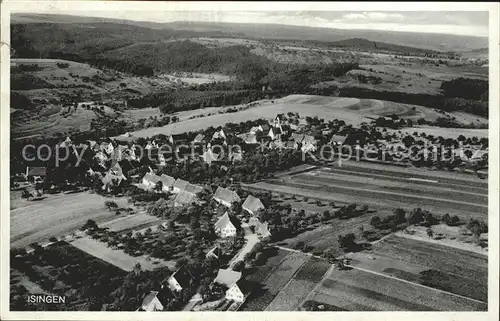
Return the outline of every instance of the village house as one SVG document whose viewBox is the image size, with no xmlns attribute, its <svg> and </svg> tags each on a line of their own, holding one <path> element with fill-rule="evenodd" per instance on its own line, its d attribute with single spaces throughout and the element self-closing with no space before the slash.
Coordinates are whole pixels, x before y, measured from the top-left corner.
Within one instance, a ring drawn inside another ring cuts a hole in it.
<svg viewBox="0 0 500 321">
<path fill-rule="evenodd" d="M 232 284 L 226 292 L 225 296 L 227 300 L 229 300 L 240 303 L 244 302 L 246 297 L 250 292 L 249 283 L 244 280 L 245 279 L 241 279 L 236 282 Z"/>
<path fill-rule="evenodd" d="M 286 119 L 285 115 L 281 113 L 282 114 L 277 114 L 277 116 L 275 118 L 273 123 L 274 127 L 281 128 L 281 126 L 286 124 Z"/>
<path fill-rule="evenodd" d="M 230 269 L 219 269 L 216 277 L 213 282 L 227 286 L 229 288 L 239 280 L 240 280 L 242 276 L 241 272 L 234 271 Z"/>
<path fill-rule="evenodd" d="M 219 186 L 213 196 L 213 199 L 219 203 L 225 205 L 223 206 L 229 207 L 231 206 L 233 202 L 241 202 L 241 200 L 237 193 L 228 189 L 220 187 Z"/>
<path fill-rule="evenodd" d="M 179 207 L 189 205 L 197 201 L 196 196 L 195 194 L 183 190 L 176 194 L 174 201 L 174 207 Z"/>
<path fill-rule="evenodd" d="M 46 167 L 27 167 L 26 169 L 25 178 L 27 181 L 36 182 L 34 183 L 43 181 L 46 177 Z"/>
<path fill-rule="evenodd" d="M 160 181 L 160 177 L 153 173 L 148 172 L 148 173 L 145 174 L 142 180 L 142 183 L 145 187 L 150 188 L 154 188 L 159 181 Z"/>
<path fill-rule="evenodd" d="M 239 302 L 244 302 L 245 298 L 249 293 L 248 284 L 241 278 L 242 276 L 241 272 L 234 271 L 229 269 L 219 269 L 217 276 L 214 281 L 214 283 L 222 284 L 228 287 L 225 294 L 225 298 L 232 301 Z"/>
<path fill-rule="evenodd" d="M 236 235 L 237 231 L 236 225 L 227 212 L 222 216 L 221 216 L 214 226 L 215 231 L 220 237 L 224 238 L 229 237 L 233 237 Z"/>
<path fill-rule="evenodd" d="M 250 133 L 256 134 L 258 132 L 263 132 L 264 130 L 262 126 L 263 125 L 257 125 L 259 126 L 255 126 L 250 129 Z"/>
<path fill-rule="evenodd" d="M 251 215 L 255 215 L 259 210 L 265 209 L 265 208 L 261 201 L 257 198 L 251 195 L 249 195 L 246 199 L 242 205 L 242 209 L 248 211 Z"/>
<path fill-rule="evenodd" d="M 212 140 L 217 139 L 221 139 L 225 140 L 227 138 L 225 133 L 222 128 L 221 130 L 214 133 L 212 137 Z"/>
<path fill-rule="evenodd" d="M 205 163 L 209 164 L 209 165 L 213 162 L 217 161 L 219 157 L 219 155 L 214 153 L 213 152 L 211 148 L 209 148 L 203 153 L 202 157 Z"/>
<path fill-rule="evenodd" d="M 67 138 L 62 142 L 56 145 L 56 147 L 61 148 L 68 148 L 72 146 L 73 144 L 70 138 L 69 137 L 65 137 Z"/>
<path fill-rule="evenodd" d="M 269 130 L 268 135 L 271 139 L 272 140 L 277 140 L 281 139 L 282 131 L 280 128 L 273 127 Z"/>
<path fill-rule="evenodd" d="M 158 149 L 158 146 L 156 142 L 154 141 L 150 141 L 152 142 L 148 142 L 145 147 L 144 149 L 149 150 L 154 149 Z"/>
<path fill-rule="evenodd" d="M 193 143 L 203 143 L 205 138 L 205 135 L 204 135 L 200 133 L 196 135 L 193 141 Z"/>
<path fill-rule="evenodd" d="M 238 135 L 238 137 L 242 139 L 246 144 L 258 144 L 257 136 L 255 132 L 249 132 L 251 133 L 246 133 Z"/>
<path fill-rule="evenodd" d="M 314 137 L 308 135 L 304 135 L 304 137 L 301 143 L 301 150 L 304 152 L 316 151 L 317 149 L 316 145 L 316 141 L 314 138 Z"/>
<path fill-rule="evenodd" d="M 166 193 L 166 192 L 170 192 L 173 188 L 173 186 L 175 182 L 175 178 L 172 177 L 164 174 L 163 173 L 160 177 L 160 181 L 162 182 L 162 191 Z"/>
<path fill-rule="evenodd" d="M 106 192 L 110 192 L 112 187 L 119 187 L 126 178 L 124 175 L 116 175 L 108 171 L 105 176 L 101 178 L 102 185 L 103 183 L 102 189 L 108 191 Z"/>
<path fill-rule="evenodd" d="M 100 146 L 100 150 L 108 155 L 111 155 L 113 153 L 114 149 L 114 147 L 112 143 L 102 142 Z"/>
<path fill-rule="evenodd" d="M 168 288 L 174 292 L 178 292 L 191 286 L 195 280 L 191 273 L 188 271 L 186 267 L 182 266 L 173 274 L 169 277 L 167 282 L 168 284 Z"/>
<path fill-rule="evenodd" d="M 260 222 L 260 220 L 256 217 L 251 217 L 248 222 L 249 226 L 253 226 L 254 230 L 254 232 L 258 235 L 260 239 L 263 239 L 271 236 L 268 225 L 268 222 Z"/>
<path fill-rule="evenodd" d="M 158 297 L 158 291 L 151 291 L 144 299 L 142 302 L 141 307 L 137 310 L 141 311 L 145 311 L 149 312 L 156 311 L 162 311 L 164 308 L 163 304 L 160 301 Z"/>
<path fill-rule="evenodd" d="M 185 190 L 186 188 L 189 184 L 189 182 L 178 178 L 173 185 L 172 190 L 173 193 L 178 193 L 181 191 Z"/>
<path fill-rule="evenodd" d="M 347 137 L 345 136 L 337 135 L 333 135 L 331 139 L 330 140 L 330 144 L 336 146 L 342 146 L 344 143 Z"/>
</svg>

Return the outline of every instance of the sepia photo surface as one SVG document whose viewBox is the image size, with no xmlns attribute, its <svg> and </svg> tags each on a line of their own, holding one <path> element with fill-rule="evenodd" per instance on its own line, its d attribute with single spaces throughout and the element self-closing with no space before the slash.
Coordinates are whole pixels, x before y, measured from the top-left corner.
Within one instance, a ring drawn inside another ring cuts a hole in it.
<svg viewBox="0 0 500 321">
<path fill-rule="evenodd" d="M 470 319 L 493 320 L 498 308 L 498 4 L 464 4 L 459 12 L 450 5 L 370 3 L 362 4 L 251 3 L 87 2 L 17 2 L 2 3 L 2 277 L 2 319 L 106 319 L 173 318 L 332 319 L 422 318 L 412 312 L 425 311 L 429 318 L 448 320 Z"/>
</svg>

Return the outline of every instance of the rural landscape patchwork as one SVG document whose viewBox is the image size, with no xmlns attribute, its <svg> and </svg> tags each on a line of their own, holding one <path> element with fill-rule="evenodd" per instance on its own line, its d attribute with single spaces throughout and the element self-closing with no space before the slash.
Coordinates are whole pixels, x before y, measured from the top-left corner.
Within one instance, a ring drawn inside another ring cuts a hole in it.
<svg viewBox="0 0 500 321">
<path fill-rule="evenodd" d="M 471 35 L 309 27 L 295 25 L 193 21 L 162 22 L 115 19 L 106 17 L 25 13 L 11 14 L 10 109 L 10 311 L 360 311 L 488 311 L 488 37 Z"/>
</svg>

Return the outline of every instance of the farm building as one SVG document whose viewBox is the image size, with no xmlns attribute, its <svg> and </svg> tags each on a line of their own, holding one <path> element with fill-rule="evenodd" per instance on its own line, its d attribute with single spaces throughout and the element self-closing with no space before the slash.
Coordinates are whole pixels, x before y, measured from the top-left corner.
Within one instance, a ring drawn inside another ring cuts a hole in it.
<svg viewBox="0 0 500 321">
<path fill-rule="evenodd" d="M 259 219 L 256 217 L 251 217 L 249 220 L 249 225 L 254 227 L 254 230 L 257 235 L 261 238 L 266 238 L 271 236 L 271 234 L 268 227 L 268 223 L 267 222 L 261 223 Z"/>
<path fill-rule="evenodd" d="M 241 279 L 242 273 L 240 272 L 234 271 L 230 269 L 219 269 L 216 278 L 214 279 L 214 283 L 218 283 L 224 285 L 225 285 L 229 288 L 239 280 Z"/>
<path fill-rule="evenodd" d="M 105 190 L 109 191 L 112 187 L 116 187 L 120 186 L 123 181 L 127 178 L 123 175 L 115 175 L 109 172 L 107 172 L 105 176 L 101 179 L 102 185 L 103 183 L 102 189 Z"/>
<path fill-rule="evenodd" d="M 237 193 L 228 189 L 220 187 L 218 187 L 213 197 L 214 200 L 221 204 L 226 205 L 224 206 L 229 207 L 231 206 L 233 202 L 241 202 L 241 200 Z"/>
<path fill-rule="evenodd" d="M 187 269 L 187 268 L 183 266 L 180 268 L 173 274 L 168 278 L 168 287 L 170 290 L 178 292 L 189 287 L 194 281 L 194 277 L 192 275 Z"/>
<path fill-rule="evenodd" d="M 224 238 L 228 237 L 232 237 L 236 235 L 237 229 L 235 223 L 228 214 L 227 212 L 222 216 L 221 216 L 214 226 L 215 231 L 220 237 Z"/>
<path fill-rule="evenodd" d="M 102 142 L 100 146 L 100 150 L 105 153 L 109 155 L 113 154 L 114 148 L 113 144 L 105 142 Z"/>
<path fill-rule="evenodd" d="M 208 150 L 203 153 L 202 157 L 205 163 L 209 164 L 209 165 L 213 162 L 218 160 L 219 155 L 214 153 L 213 152 L 210 148 Z"/>
<path fill-rule="evenodd" d="M 160 177 L 160 181 L 162 182 L 162 188 L 163 192 L 166 192 L 171 190 L 172 189 L 175 182 L 175 178 L 172 177 L 164 174 L 163 173 Z"/>
<path fill-rule="evenodd" d="M 251 133 L 246 133 L 238 135 L 238 137 L 242 139 L 246 144 L 258 144 L 257 137 L 258 136 L 254 133 L 256 132 L 249 132 Z"/>
<path fill-rule="evenodd" d="M 251 214 L 254 215 L 260 210 L 265 208 L 261 201 L 257 198 L 251 195 L 249 195 L 246 199 L 242 205 L 242 208 Z"/>
<path fill-rule="evenodd" d="M 150 141 L 152 142 L 148 142 L 145 147 L 146 150 L 157 149 L 158 147 L 157 143 L 154 141 Z"/>
<path fill-rule="evenodd" d="M 318 148 L 316 146 L 316 141 L 314 138 L 314 137 L 308 135 L 304 135 L 304 137 L 301 143 L 301 150 L 304 152 L 314 151 Z"/>
<path fill-rule="evenodd" d="M 181 190 L 176 196 L 174 200 L 174 206 L 177 207 L 183 206 L 191 204 L 197 200 L 196 195 L 196 194 L 189 192 L 185 190 Z"/>
<path fill-rule="evenodd" d="M 158 297 L 158 291 L 151 291 L 144 299 L 139 310 L 140 311 L 145 311 L 149 312 L 154 311 L 162 311 L 164 308 Z"/>
<path fill-rule="evenodd" d="M 249 284 L 243 279 L 239 279 L 239 280 L 232 284 L 226 292 L 226 299 L 241 303 L 245 301 L 245 298 L 250 292 Z"/>
<path fill-rule="evenodd" d="M 189 184 L 189 182 L 181 179 L 177 179 L 173 185 L 172 192 L 174 193 L 178 193 L 181 191 L 185 190 L 186 188 Z"/>
<path fill-rule="evenodd" d="M 44 180 L 46 176 L 46 167 L 27 167 L 25 176 L 27 181 L 38 182 Z"/>
<path fill-rule="evenodd" d="M 153 173 L 146 173 L 143 178 L 142 180 L 142 184 L 148 187 L 153 188 L 154 188 L 159 181 L 160 181 L 160 177 Z"/>
<path fill-rule="evenodd" d="M 337 135 L 333 135 L 331 139 L 330 140 L 330 144 L 337 146 L 343 145 L 347 137 L 345 136 Z"/>
<path fill-rule="evenodd" d="M 197 134 L 193 141 L 195 143 L 202 143 L 204 141 L 205 137 L 203 134 L 199 133 L 198 136 Z"/>
<path fill-rule="evenodd" d="M 227 138 L 225 133 L 222 128 L 221 130 L 214 133 L 212 137 L 212 139 L 223 139 L 225 140 Z"/>
<path fill-rule="evenodd" d="M 281 138 L 282 132 L 283 131 L 279 128 L 273 127 L 269 130 L 268 135 L 272 140 L 276 140 Z"/>
<path fill-rule="evenodd" d="M 259 126 L 255 126 L 250 129 L 250 133 L 253 133 L 254 134 L 258 132 L 263 132 L 264 130 L 262 126 L 260 124 Z"/>
</svg>

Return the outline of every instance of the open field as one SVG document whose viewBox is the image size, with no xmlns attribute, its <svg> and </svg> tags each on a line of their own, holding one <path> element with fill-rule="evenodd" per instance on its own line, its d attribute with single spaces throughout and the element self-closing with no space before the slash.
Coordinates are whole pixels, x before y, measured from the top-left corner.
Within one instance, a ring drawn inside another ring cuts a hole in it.
<svg viewBox="0 0 500 321">
<path fill-rule="evenodd" d="M 330 168 L 323 168 L 318 170 L 247 185 L 248 187 L 303 196 L 316 199 L 364 204 L 377 210 L 392 210 L 396 208 L 412 209 L 418 207 L 428 210 L 435 214 L 444 214 L 457 215 L 463 219 L 474 218 L 485 218 L 487 214 L 488 194 L 487 183 L 481 181 L 477 177 L 454 173 L 426 171 L 402 168 L 394 166 L 349 161 L 342 163 L 339 167 L 337 162 Z M 414 180 L 416 178 L 424 181 Z"/>
<path fill-rule="evenodd" d="M 427 135 L 432 135 L 436 137 L 443 136 L 441 137 L 455 139 L 462 135 L 466 137 L 470 137 L 487 138 L 489 137 L 489 133 L 488 129 L 479 129 L 457 128 L 445 128 L 426 126 L 418 126 L 420 127 L 403 128 L 399 130 L 387 129 L 388 132 L 396 132 L 400 131 L 411 135 L 415 132 L 419 133 L 424 133 Z M 471 117 L 475 117 L 473 114 Z"/>
<path fill-rule="evenodd" d="M 246 311 L 263 311 L 272 301 L 280 291 L 290 280 L 301 267 L 308 261 L 310 257 L 304 254 L 298 253 L 290 253 L 280 249 L 275 256 L 269 258 L 264 265 L 256 268 L 256 271 L 247 277 L 249 281 L 261 284 L 263 288 L 254 290 L 253 292 L 247 300 L 241 310 Z"/>
<path fill-rule="evenodd" d="M 261 100 L 256 106 L 233 113 L 221 114 L 216 113 L 209 116 L 186 120 L 156 128 L 150 128 L 133 132 L 134 137 L 150 137 L 159 134 L 176 134 L 203 129 L 210 126 L 222 126 L 230 121 L 235 123 L 262 118 L 272 118 L 278 113 L 297 112 L 302 116 L 315 116 L 328 120 L 336 119 L 343 120 L 350 124 L 357 125 L 363 122 L 371 122 L 371 118 L 383 115 L 390 115 L 394 113 L 409 118 L 417 119 L 422 117 L 428 120 L 433 120 L 443 116 L 431 108 L 424 107 L 370 99 L 345 98 L 308 95 L 290 95 L 286 97 L 274 100 Z M 210 113 L 205 109 L 198 111 L 190 111 L 190 116 Z M 182 113 L 178 113 L 180 120 L 185 119 Z M 211 108 L 211 113 L 215 113 L 215 108 Z M 415 111 L 411 110 L 415 106 Z"/>
<path fill-rule="evenodd" d="M 374 245 L 370 254 L 358 253 L 353 254 L 352 265 L 361 267 L 369 270 L 394 276 L 409 281 L 426 285 L 481 301 L 487 302 L 488 276 L 487 270 L 488 262 L 487 256 L 451 247 L 394 236 L 392 236 Z M 421 272 L 432 276 L 423 277 Z M 368 258 L 374 256 L 375 260 Z"/>
<path fill-rule="evenodd" d="M 398 236 L 416 240 L 455 248 L 488 256 L 488 247 L 483 248 L 477 243 L 475 238 L 469 230 L 470 235 L 464 235 L 460 232 L 463 226 L 449 226 L 445 224 L 433 225 L 432 228 L 435 238 L 429 238 L 426 231 L 426 228 L 422 226 L 413 226 L 411 229 L 412 233 L 408 234 L 401 232 L 394 233 Z M 484 233 L 480 235 L 480 239 L 487 239 L 489 233 Z"/>
<path fill-rule="evenodd" d="M 301 267 L 293 278 L 278 294 L 268 306 L 265 311 L 291 311 L 298 310 L 301 303 L 321 279 L 330 267 L 330 264 L 323 260 L 315 258 L 311 258 L 306 264 Z"/>
<path fill-rule="evenodd" d="M 486 304 L 414 284 L 400 280 L 357 269 L 349 270 L 335 270 L 310 297 L 311 300 L 323 302 L 341 309 L 352 311 L 483 311 L 487 309 Z"/>
<path fill-rule="evenodd" d="M 145 256 L 134 257 L 127 254 L 122 250 L 109 248 L 106 244 L 88 237 L 85 237 L 74 240 L 69 244 L 87 253 L 111 264 L 127 272 L 132 271 L 137 263 L 141 264 L 141 269 L 146 270 L 152 270 L 162 266 L 166 266 L 172 269 L 175 269 L 175 262 L 169 262 L 155 258 L 156 259 L 150 259 Z"/>
<path fill-rule="evenodd" d="M 111 231 L 119 232 L 122 231 L 134 228 L 139 228 L 143 226 L 162 222 L 157 217 L 143 213 L 136 214 L 118 218 L 117 219 L 100 224 L 99 227 L 103 228 L 107 228 Z"/>
<path fill-rule="evenodd" d="M 24 204 L 18 204 L 17 208 L 11 210 L 10 214 L 11 228 L 11 247 L 24 247 L 33 242 L 39 242 L 46 241 L 53 236 L 60 236 L 78 229 L 84 225 L 88 219 L 95 220 L 98 224 L 116 217 L 115 213 L 110 211 L 105 208 L 104 203 L 107 200 L 113 200 L 120 206 L 126 206 L 126 200 L 119 198 L 107 198 L 96 194 L 84 193 L 75 193 L 71 194 L 48 195 L 46 199 L 35 201 L 24 201 Z"/>
</svg>

